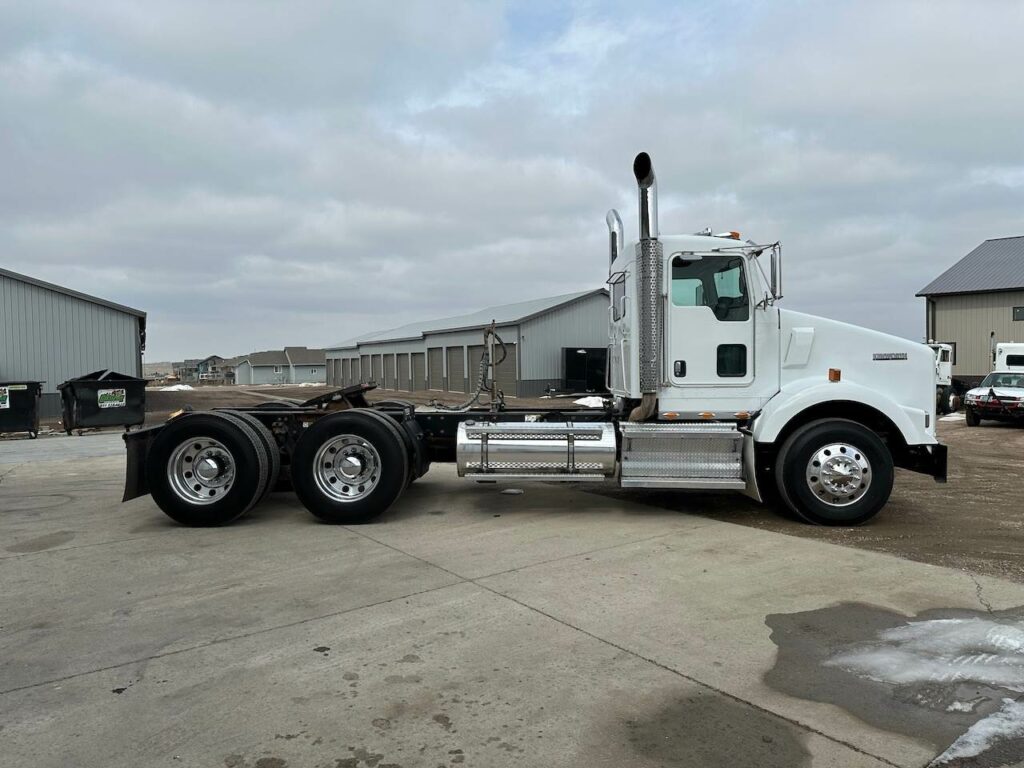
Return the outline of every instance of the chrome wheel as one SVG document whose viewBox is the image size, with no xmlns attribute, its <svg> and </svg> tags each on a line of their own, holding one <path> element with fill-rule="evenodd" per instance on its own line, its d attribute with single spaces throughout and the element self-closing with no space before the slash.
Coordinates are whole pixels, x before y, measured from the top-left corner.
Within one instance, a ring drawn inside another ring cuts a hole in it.
<svg viewBox="0 0 1024 768">
<path fill-rule="evenodd" d="M 330 439 L 319 448 L 314 459 L 314 479 L 321 492 L 332 499 L 341 502 L 353 502 L 368 496 L 378 484 L 380 476 L 381 460 L 377 450 L 367 439 L 351 434 L 343 434 Z"/>
<path fill-rule="evenodd" d="M 202 505 L 210 504 L 221 498 L 230 488 L 235 475 L 235 462 L 230 452 L 221 442 L 208 437 L 196 437 L 181 443 L 171 454 L 167 467 L 168 486 L 178 497 L 189 504 Z"/>
<path fill-rule="evenodd" d="M 833 443 L 824 446 L 813 454 L 806 468 L 806 478 L 808 485 L 817 498 L 829 505 L 839 507 L 847 506 L 856 502 L 864 496 L 871 483 L 871 466 L 861 449 L 846 443 Z"/>
</svg>

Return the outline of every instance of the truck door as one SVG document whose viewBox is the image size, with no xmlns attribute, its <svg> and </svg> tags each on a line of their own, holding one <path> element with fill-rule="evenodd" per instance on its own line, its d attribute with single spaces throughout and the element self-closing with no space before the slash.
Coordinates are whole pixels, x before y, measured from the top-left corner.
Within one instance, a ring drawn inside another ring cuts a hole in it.
<svg viewBox="0 0 1024 768">
<path fill-rule="evenodd" d="M 675 386 L 725 386 L 748 385 L 754 380 L 754 344 L 753 311 L 745 268 L 745 258 L 739 255 L 719 254 L 694 255 L 678 253 L 671 258 L 668 278 L 666 368 L 671 381 Z"/>
</svg>

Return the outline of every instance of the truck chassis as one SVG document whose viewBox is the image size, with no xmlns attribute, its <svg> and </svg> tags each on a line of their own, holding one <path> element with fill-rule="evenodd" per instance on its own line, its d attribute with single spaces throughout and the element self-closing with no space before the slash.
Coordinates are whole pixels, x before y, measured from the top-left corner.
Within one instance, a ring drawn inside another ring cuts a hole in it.
<svg viewBox="0 0 1024 768">
<path fill-rule="evenodd" d="M 784 489 L 791 480 L 778 474 L 801 431 L 794 432 L 783 446 L 755 446 L 744 436 L 745 422 L 674 424 L 671 435 L 701 441 L 693 460 L 705 463 L 702 480 L 694 483 L 632 472 L 629 461 L 642 465 L 638 472 L 653 473 L 665 462 L 665 453 L 629 451 L 630 440 L 657 446 L 660 434 L 636 432 L 652 425 L 631 424 L 613 409 L 569 408 L 548 410 L 480 407 L 458 412 L 418 411 L 414 405 L 397 399 L 369 404 L 365 394 L 376 386 L 355 384 L 298 405 L 282 402 L 175 414 L 167 423 L 124 434 L 128 458 L 124 502 L 150 493 L 168 517 L 189 526 L 224 525 L 242 516 L 273 491 L 293 490 L 311 513 L 326 522 L 348 524 L 365 522 L 385 512 L 411 483 L 426 474 L 433 462 L 457 463 L 460 475 L 477 482 L 524 481 L 615 483 L 625 487 L 711 488 L 741 490 L 760 500 L 774 498 L 777 486 L 781 501 L 810 523 L 841 525 L 864 522 L 840 513 L 827 518 L 809 512 Z M 941 444 L 928 451 L 891 451 L 877 438 L 881 451 L 875 446 L 873 482 L 891 486 L 893 463 L 945 480 L 946 452 Z M 853 421 L 817 419 L 803 426 L 820 428 L 829 423 L 850 430 Z M 852 453 L 838 468 L 855 474 L 860 455 Z M 744 444 L 755 453 L 745 458 Z"/>
</svg>

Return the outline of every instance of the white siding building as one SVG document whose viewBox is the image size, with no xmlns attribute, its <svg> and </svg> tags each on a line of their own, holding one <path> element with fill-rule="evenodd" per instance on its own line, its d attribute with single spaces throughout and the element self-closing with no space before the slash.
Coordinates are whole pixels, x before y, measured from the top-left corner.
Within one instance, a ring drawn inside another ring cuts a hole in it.
<svg viewBox="0 0 1024 768">
<path fill-rule="evenodd" d="M 589 291 L 491 307 L 466 315 L 405 325 L 388 331 L 367 334 L 327 348 L 328 383 L 337 386 L 374 382 L 382 389 L 411 391 L 430 390 L 464 393 L 476 391 L 483 346 L 483 331 L 493 320 L 509 354 L 497 369 L 496 380 L 506 396 L 535 397 L 550 389 L 603 389 L 608 333 L 608 293 L 603 288 Z"/>
<path fill-rule="evenodd" d="M 69 379 L 102 369 L 109 369 L 132 376 L 142 377 L 142 353 L 145 347 L 146 313 L 141 311 L 0 268 L 0 382 L 25 381 L 43 381 L 40 415 L 45 418 L 60 416 L 60 396 L 56 389 L 58 385 Z"/>
</svg>

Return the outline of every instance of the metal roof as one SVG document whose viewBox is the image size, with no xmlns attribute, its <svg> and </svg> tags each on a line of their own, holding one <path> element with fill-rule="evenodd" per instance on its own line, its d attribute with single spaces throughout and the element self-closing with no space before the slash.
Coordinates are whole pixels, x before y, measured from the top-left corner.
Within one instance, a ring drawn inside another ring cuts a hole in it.
<svg viewBox="0 0 1024 768">
<path fill-rule="evenodd" d="M 990 239 L 985 241 L 917 293 L 916 296 L 989 292 L 1024 289 L 1024 236 Z"/>
<path fill-rule="evenodd" d="M 56 292 L 92 303 L 143 318 L 147 317 L 146 313 L 140 310 L 79 292 L 65 287 L 50 283 L 2 268 L 0 268 L 0 275 L 31 285 Z"/>
<path fill-rule="evenodd" d="M 360 344 L 412 340 L 417 340 L 429 333 L 447 332 L 482 328 L 490 324 L 492 320 L 498 325 L 518 324 L 563 306 L 597 294 L 608 295 L 605 288 L 591 290 L 490 307 L 469 314 L 429 321 L 422 321 L 379 332 L 367 334 L 331 345 L 327 349 L 353 348 Z"/>
</svg>

